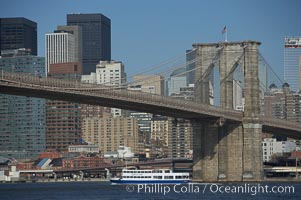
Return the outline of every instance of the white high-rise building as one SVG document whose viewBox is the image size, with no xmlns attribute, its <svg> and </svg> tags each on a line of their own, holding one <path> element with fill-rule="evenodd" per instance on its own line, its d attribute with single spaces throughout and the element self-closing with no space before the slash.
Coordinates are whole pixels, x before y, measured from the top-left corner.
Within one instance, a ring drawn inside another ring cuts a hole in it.
<svg viewBox="0 0 301 200">
<path fill-rule="evenodd" d="M 284 42 L 284 81 L 287 82 L 290 86 L 290 90 L 295 91 L 300 90 L 299 86 L 301 85 L 301 81 L 300 79 L 301 75 L 299 73 L 299 58 L 301 55 L 301 37 L 299 36 L 297 37 L 285 37 Z"/>
<path fill-rule="evenodd" d="M 124 66 L 122 62 L 110 61 L 100 61 L 96 66 L 96 73 L 92 73 L 89 75 L 82 75 L 82 77 L 81 81 L 87 83 L 102 84 L 108 86 L 120 86 L 124 83 L 126 82 L 126 75 L 124 70 Z M 121 116 L 121 109 L 112 108 L 111 111 L 114 117 L 119 116 Z"/>
<path fill-rule="evenodd" d="M 95 74 L 93 71 L 90 75 L 82 75 L 81 80 L 82 82 L 87 83 L 102 84 L 108 86 L 119 86 L 126 82 L 126 75 L 124 71 L 124 66 L 122 62 L 110 61 L 100 61 L 96 66 L 96 70 Z"/>
<path fill-rule="evenodd" d="M 46 73 L 50 72 L 49 71 L 50 64 L 63 63 L 70 62 L 74 62 L 75 56 L 75 49 L 74 51 L 75 45 L 75 39 L 73 34 L 66 32 L 62 32 L 60 33 L 47 33 L 45 37 L 45 41 L 46 63 Z"/>
<path fill-rule="evenodd" d="M 126 75 L 124 69 L 124 64 L 123 66 L 122 62 L 110 61 L 100 61 L 100 63 L 96 65 L 96 80 L 97 84 L 103 84 L 109 86 L 120 86 L 121 84 L 126 82 Z"/>
</svg>

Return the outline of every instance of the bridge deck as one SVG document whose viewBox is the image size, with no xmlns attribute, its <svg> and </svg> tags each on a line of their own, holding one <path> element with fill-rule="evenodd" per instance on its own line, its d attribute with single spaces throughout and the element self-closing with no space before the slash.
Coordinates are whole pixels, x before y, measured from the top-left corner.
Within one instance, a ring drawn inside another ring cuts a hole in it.
<svg viewBox="0 0 301 200">
<path fill-rule="evenodd" d="M 243 113 L 238 111 L 208 105 L 184 100 L 174 99 L 174 98 L 134 91 L 122 90 L 115 90 L 106 86 L 100 86 L 92 84 L 84 84 L 79 82 L 49 78 L 41 78 L 25 74 L 21 74 L 2 72 L 0 80 L 0 93 L 10 94 L 51 99 L 75 102 L 86 104 L 106 106 L 130 110 L 159 114 L 167 116 L 190 119 L 202 119 L 208 121 L 212 120 L 223 119 L 232 123 L 242 123 Z M 263 131 L 270 132 L 298 139 L 301 139 L 301 124 L 284 120 L 264 118 L 262 119 Z"/>
</svg>

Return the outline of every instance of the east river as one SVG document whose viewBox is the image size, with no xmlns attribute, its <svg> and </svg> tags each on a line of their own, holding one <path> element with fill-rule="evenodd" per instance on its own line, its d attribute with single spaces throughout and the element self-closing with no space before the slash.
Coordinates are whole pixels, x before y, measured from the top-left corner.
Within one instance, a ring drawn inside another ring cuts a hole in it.
<svg viewBox="0 0 301 200">
<path fill-rule="evenodd" d="M 229 200 L 234 199 L 257 199 L 276 200 L 280 199 L 301 200 L 301 183 L 293 182 L 276 182 L 246 183 L 224 184 L 217 184 L 213 183 L 203 184 L 169 185 L 154 184 L 146 185 L 142 184 L 138 185 L 112 185 L 108 182 L 55 182 L 53 183 L 20 183 L 0 184 L 0 199 L 3 200 L 85 200 L 154 200 L 166 199 L 171 200 L 183 200 L 187 199 L 191 200 L 200 199 L 225 199 Z"/>
</svg>

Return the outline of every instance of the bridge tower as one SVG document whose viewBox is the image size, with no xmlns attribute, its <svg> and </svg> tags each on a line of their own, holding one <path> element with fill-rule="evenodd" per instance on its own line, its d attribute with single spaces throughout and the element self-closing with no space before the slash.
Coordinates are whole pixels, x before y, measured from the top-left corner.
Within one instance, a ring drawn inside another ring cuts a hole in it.
<svg viewBox="0 0 301 200">
<path fill-rule="evenodd" d="M 210 88 L 210 75 L 214 67 L 219 68 L 220 78 L 220 106 L 224 108 L 233 109 L 233 73 L 237 67 L 242 67 L 244 78 L 245 107 L 242 123 L 227 121 L 221 124 L 222 120 L 214 121 L 210 122 L 197 119 L 193 120 L 194 132 L 194 151 L 193 179 L 197 181 L 215 182 L 220 181 L 258 181 L 262 180 L 263 169 L 262 162 L 261 135 L 262 129 L 262 125 L 260 117 L 259 80 L 258 73 L 258 47 L 261 43 L 254 41 L 244 41 L 242 42 L 226 42 L 206 44 L 192 44 L 196 51 L 195 76 L 196 98 L 199 102 L 209 104 Z"/>
</svg>

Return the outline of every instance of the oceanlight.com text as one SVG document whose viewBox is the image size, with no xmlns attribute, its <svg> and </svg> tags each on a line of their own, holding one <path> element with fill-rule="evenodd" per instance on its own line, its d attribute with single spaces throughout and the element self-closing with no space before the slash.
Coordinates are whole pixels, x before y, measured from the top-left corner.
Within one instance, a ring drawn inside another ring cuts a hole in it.
<svg viewBox="0 0 301 200">
<path fill-rule="evenodd" d="M 147 184 L 127 185 L 125 189 L 129 192 L 141 193 L 152 194 L 161 194 L 166 195 L 170 193 L 179 193 L 183 194 L 187 193 L 192 194 L 206 194 L 210 193 L 215 194 L 249 194 L 253 196 L 259 194 L 294 194 L 295 190 L 294 186 L 290 186 L 286 185 L 285 186 L 279 185 L 275 186 L 260 184 L 251 184 L 247 183 L 239 185 L 215 184 L 214 183 L 210 184 L 195 184 L 177 184 L 173 185 L 155 184 Z"/>
</svg>

